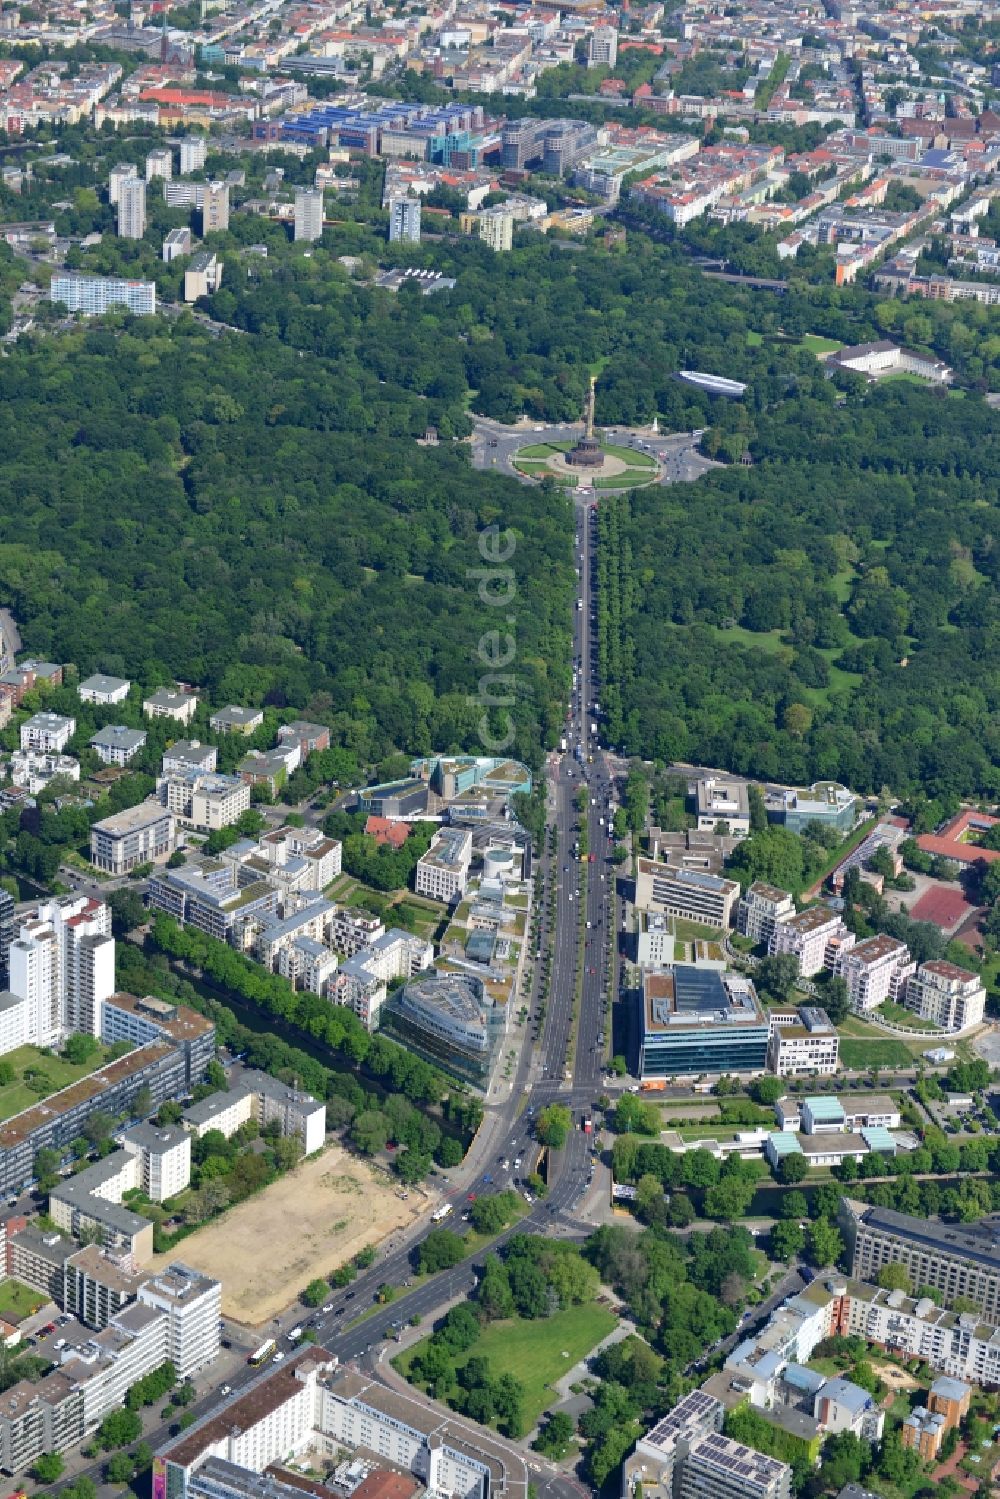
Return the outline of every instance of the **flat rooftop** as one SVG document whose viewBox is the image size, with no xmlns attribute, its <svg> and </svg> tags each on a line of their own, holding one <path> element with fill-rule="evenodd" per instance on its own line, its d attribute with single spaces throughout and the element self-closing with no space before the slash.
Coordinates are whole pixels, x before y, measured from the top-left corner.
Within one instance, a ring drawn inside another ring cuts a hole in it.
<svg viewBox="0 0 1000 1499">
<path fill-rule="evenodd" d="M 859 1217 L 866 1228 L 924 1245 L 935 1252 L 969 1260 L 1000 1275 L 1000 1217 L 994 1215 L 969 1225 L 946 1224 L 936 1220 L 916 1218 L 887 1208 L 871 1207 L 863 1210 Z"/>
<path fill-rule="evenodd" d="M 68 1113 L 79 1105 L 98 1097 L 115 1084 L 174 1054 L 175 1046 L 164 1043 L 151 1043 L 133 1051 L 15 1116 L 0 1125 L 0 1149 L 12 1149 L 29 1139 L 33 1133 L 58 1116 Z"/>
<path fill-rule="evenodd" d="M 689 964 L 678 964 L 664 971 L 645 970 L 643 974 L 643 1017 L 645 1034 L 665 1034 L 683 1027 L 763 1023 L 763 1015 L 752 984 L 740 975 L 726 974 Z"/>
</svg>

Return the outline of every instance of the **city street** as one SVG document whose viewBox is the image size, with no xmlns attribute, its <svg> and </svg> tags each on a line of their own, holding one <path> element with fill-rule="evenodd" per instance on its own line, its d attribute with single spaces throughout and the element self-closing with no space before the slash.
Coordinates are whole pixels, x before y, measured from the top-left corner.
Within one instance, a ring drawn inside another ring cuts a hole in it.
<svg viewBox="0 0 1000 1499">
<path fill-rule="evenodd" d="M 558 895 L 546 1020 L 538 1044 L 532 1046 L 527 1029 L 515 1076 L 496 1103 L 487 1102 L 483 1124 L 464 1163 L 449 1173 L 446 1197 L 455 1209 L 446 1224 L 462 1232 L 461 1214 L 470 1198 L 511 1183 L 498 1166 L 501 1158 L 525 1158 L 520 1177 L 526 1176 L 538 1151 L 533 1132 L 538 1110 L 554 1101 L 571 1108 L 574 1124 L 563 1149 L 549 1153 L 547 1195 L 490 1247 L 500 1244 L 515 1231 L 583 1236 L 579 1205 L 594 1183 L 593 1138 L 580 1127 L 603 1090 L 602 1048 L 598 1039 L 610 1022 L 611 997 L 607 989 L 608 944 L 614 940 L 611 911 L 612 879 L 608 815 L 614 780 L 590 730 L 596 693 L 592 680 L 592 580 L 594 512 L 589 503 L 576 505 L 575 544 L 580 575 L 579 604 L 574 613 L 577 684 L 566 726 L 567 752 L 551 758 L 551 785 L 557 840 L 554 856 L 544 847 L 537 851 L 543 891 L 554 879 Z M 411 1288 L 416 1263 L 415 1248 L 435 1225 L 428 1218 L 409 1239 L 382 1249 L 376 1263 L 348 1288 L 331 1292 L 325 1309 L 312 1314 L 295 1304 L 269 1327 L 225 1330 L 234 1347 L 198 1379 L 199 1398 L 187 1408 L 197 1418 L 218 1404 L 223 1382 L 236 1394 L 260 1375 L 238 1358 L 271 1335 L 286 1354 L 294 1345 L 286 1335 L 295 1326 L 310 1326 L 319 1342 L 340 1360 L 376 1369 L 386 1332 L 416 1316 L 429 1326 L 441 1306 L 472 1293 L 477 1277 L 478 1256 Z M 588 791 L 587 827 L 594 862 L 583 865 L 573 854 L 577 794 L 583 785 Z M 581 1488 L 573 1478 L 552 1471 L 538 1477 L 537 1487 L 551 1499 L 577 1499 Z M 572 1065 L 566 1064 L 573 1030 L 581 922 L 585 923 L 584 969 Z M 69 1461 L 64 1483 L 84 1473 L 98 1481 L 105 1462 Z M 153 1417 L 144 1438 L 155 1447 L 166 1442 L 170 1429 Z M 389 1305 L 377 1305 L 378 1288 L 385 1284 L 402 1290 Z M 581 869 L 588 875 L 585 911 L 580 912 Z M 540 978 L 536 969 L 532 1007 L 536 1008 Z"/>
</svg>

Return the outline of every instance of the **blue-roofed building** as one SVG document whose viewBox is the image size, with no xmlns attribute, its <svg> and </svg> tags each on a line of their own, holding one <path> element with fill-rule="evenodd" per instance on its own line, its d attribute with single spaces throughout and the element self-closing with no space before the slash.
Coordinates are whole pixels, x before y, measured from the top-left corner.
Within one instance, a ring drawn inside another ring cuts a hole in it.
<svg viewBox="0 0 1000 1499">
<path fill-rule="evenodd" d="M 779 1165 L 781 1160 L 788 1156 L 803 1153 L 797 1135 L 788 1131 L 776 1131 L 769 1135 L 765 1148 L 765 1154 L 770 1164 L 775 1167 Z"/>
<path fill-rule="evenodd" d="M 835 1097 L 825 1095 L 806 1097 L 802 1104 L 801 1115 L 803 1132 L 809 1134 L 844 1131 L 846 1119 L 844 1109 Z"/>
<path fill-rule="evenodd" d="M 897 1144 L 890 1132 L 883 1126 L 875 1126 L 871 1127 L 863 1127 L 860 1131 L 861 1137 L 872 1152 L 893 1156 L 897 1153 Z"/>
</svg>

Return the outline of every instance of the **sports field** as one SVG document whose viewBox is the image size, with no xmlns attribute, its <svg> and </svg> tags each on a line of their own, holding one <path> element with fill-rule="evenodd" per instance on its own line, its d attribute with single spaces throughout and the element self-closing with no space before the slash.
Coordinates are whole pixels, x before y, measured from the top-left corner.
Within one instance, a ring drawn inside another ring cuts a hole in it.
<svg viewBox="0 0 1000 1499">
<path fill-rule="evenodd" d="M 335 1146 L 307 1160 L 261 1192 L 187 1238 L 170 1253 L 154 1257 L 154 1270 L 178 1258 L 222 1283 L 222 1313 L 244 1324 L 256 1325 L 276 1316 L 314 1278 L 327 1276 L 366 1245 L 374 1244 L 427 1211 L 427 1197 L 411 1187 L 406 1201 L 399 1195 L 402 1189 L 383 1174 Z"/>
</svg>

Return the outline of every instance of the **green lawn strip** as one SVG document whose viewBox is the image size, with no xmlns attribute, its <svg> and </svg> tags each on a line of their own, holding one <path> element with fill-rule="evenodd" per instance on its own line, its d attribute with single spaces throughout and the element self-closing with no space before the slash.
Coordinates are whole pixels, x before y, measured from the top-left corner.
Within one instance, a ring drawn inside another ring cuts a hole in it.
<svg viewBox="0 0 1000 1499">
<path fill-rule="evenodd" d="M 0 1120 L 5 1120 L 39 1102 L 41 1098 L 67 1087 L 96 1070 L 109 1058 L 109 1048 L 100 1048 L 87 1063 L 74 1064 L 60 1057 L 42 1054 L 37 1048 L 26 1046 L 9 1053 L 3 1059 L 15 1069 L 16 1075 L 14 1082 L 0 1088 Z M 46 1079 L 46 1087 L 42 1091 L 28 1086 L 23 1079 L 27 1069 L 33 1069 Z"/>
<path fill-rule="evenodd" d="M 800 341 L 802 347 L 809 350 L 818 356 L 833 353 L 842 348 L 843 344 L 839 341 L 816 334 L 805 334 Z"/>
<path fill-rule="evenodd" d="M 472 1348 L 455 1359 L 455 1371 L 460 1371 L 471 1357 L 487 1357 L 493 1376 L 509 1372 L 520 1381 L 524 1391 L 522 1407 L 526 1431 L 537 1423 L 543 1412 L 558 1401 L 552 1386 L 615 1328 L 618 1319 L 609 1308 L 593 1304 L 569 1307 L 544 1318 L 496 1322 L 487 1326 Z M 400 1356 L 395 1365 L 404 1376 L 421 1345 L 417 1345 Z"/>
<path fill-rule="evenodd" d="M 876 1040 L 842 1040 L 840 1047 L 840 1062 L 848 1070 L 861 1070 L 872 1066 L 885 1067 L 907 1066 L 913 1061 L 913 1051 L 899 1038 L 884 1038 Z"/>
<path fill-rule="evenodd" d="M 655 481 L 655 472 L 647 470 L 630 469 L 614 477 L 598 478 L 594 480 L 594 489 L 621 489 L 644 486 Z"/>
<path fill-rule="evenodd" d="M 921 1017 L 895 1002 L 886 1000 L 878 1009 L 879 1014 L 889 1023 L 938 1035 L 942 1034 L 940 1028 L 932 1022 Z"/>
<path fill-rule="evenodd" d="M 645 454 L 630 447 L 605 442 L 601 442 L 602 451 L 608 455 L 618 458 L 627 463 L 630 468 L 645 469 L 655 469 L 656 461 L 651 455 Z"/>
<path fill-rule="evenodd" d="M 755 330 L 747 330 L 746 338 L 746 342 L 749 347 L 755 347 L 762 346 L 764 341 L 763 334 Z"/>
<path fill-rule="evenodd" d="M 48 1298 L 42 1293 L 16 1280 L 10 1279 L 0 1284 L 0 1317 L 15 1323 L 22 1321 L 45 1304 Z"/>
<path fill-rule="evenodd" d="M 554 454 L 568 451 L 571 446 L 567 441 L 559 443 L 539 443 L 527 445 L 517 451 L 515 461 L 539 459 L 544 460 L 549 458 Z"/>
<path fill-rule="evenodd" d="M 673 930 L 677 941 L 718 940 L 721 934 L 721 929 L 681 918 L 675 917 L 673 921 Z"/>
</svg>

